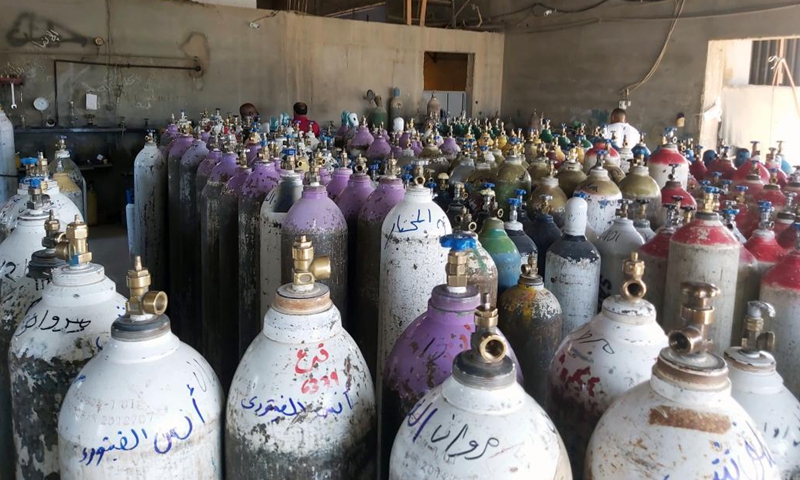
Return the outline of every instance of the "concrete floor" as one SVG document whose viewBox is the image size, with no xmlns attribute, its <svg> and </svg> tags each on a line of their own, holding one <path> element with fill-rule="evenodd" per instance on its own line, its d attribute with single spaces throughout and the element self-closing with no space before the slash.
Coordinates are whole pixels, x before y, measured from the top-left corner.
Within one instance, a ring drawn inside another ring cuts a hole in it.
<svg viewBox="0 0 800 480">
<path fill-rule="evenodd" d="M 117 291 L 127 297 L 129 293 L 126 283 L 126 273 L 132 264 L 128 253 L 127 232 L 124 226 L 118 224 L 94 226 L 89 228 L 89 247 L 93 257 L 92 262 L 104 266 L 106 276 L 116 283 Z"/>
</svg>

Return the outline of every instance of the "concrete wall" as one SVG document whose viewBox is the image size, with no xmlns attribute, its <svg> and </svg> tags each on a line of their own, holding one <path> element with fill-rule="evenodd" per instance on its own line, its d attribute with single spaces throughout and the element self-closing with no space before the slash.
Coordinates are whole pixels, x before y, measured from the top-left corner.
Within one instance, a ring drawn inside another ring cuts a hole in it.
<svg viewBox="0 0 800 480">
<path fill-rule="evenodd" d="M 363 97 L 368 88 L 388 99 L 391 87 L 400 87 L 407 115 L 423 110 L 423 51 L 473 53 L 475 64 L 471 95 L 474 113 L 492 112 L 500 108 L 503 35 L 380 24 L 297 15 L 289 13 L 168 1 L 135 0 L 38 0 L 31 2 L 0 0 L 4 4 L 0 27 L 0 69 L 23 73 L 25 83 L 16 115 L 25 114 L 29 124 L 40 120 L 31 100 L 42 95 L 54 105 L 54 59 L 179 66 L 190 66 L 196 56 L 204 69 L 202 76 L 179 70 L 113 68 L 93 65 L 58 63 L 58 109 L 64 126 L 70 100 L 74 101 L 82 125 L 86 92 L 98 94 L 100 109 L 96 112 L 98 124 L 116 124 L 123 115 L 128 126 L 141 126 L 145 117 L 158 124 L 182 107 L 194 117 L 202 108 L 236 111 L 242 102 L 254 102 L 263 114 L 271 115 L 290 110 L 293 102 L 300 99 L 309 103 L 311 115 L 319 121 L 338 120 L 342 109 L 365 110 L 369 106 Z M 59 34 L 60 41 L 37 47 L 50 28 Z M 1 88 L 0 101 L 9 104 L 9 89 Z M 103 46 L 95 46 L 94 38 L 102 39 Z M 47 114 L 55 116 L 55 105 Z"/>
<path fill-rule="evenodd" d="M 503 114 L 524 124 L 535 107 L 556 121 L 576 119 L 594 123 L 606 121 L 608 113 L 619 104 L 621 89 L 642 79 L 658 56 L 666 37 L 675 2 L 640 3 L 613 1 L 583 14 L 550 15 L 543 18 L 541 8 L 525 18 L 526 13 L 498 18 L 497 23 L 503 22 L 517 27 L 506 32 L 503 84 Z M 686 2 L 683 18 L 678 23 L 660 67 L 650 80 L 630 95 L 629 121 L 650 135 L 653 142 L 664 126 L 673 124 L 676 114 L 682 111 L 686 116 L 686 133 L 697 136 L 700 129 L 700 113 L 713 104 L 717 95 L 703 95 L 710 40 L 774 37 L 797 35 L 797 26 L 800 21 L 800 7 L 784 8 L 768 12 L 745 14 L 747 10 L 772 8 L 789 2 L 754 0 L 706 0 Z M 521 8 L 520 3 L 512 0 L 492 0 L 483 13 L 488 17 Z M 577 8 L 591 3 L 554 0 L 550 4 L 566 8 Z M 732 15 L 716 16 L 723 12 L 741 12 Z M 659 16 L 666 20 L 643 20 Z"/>
</svg>

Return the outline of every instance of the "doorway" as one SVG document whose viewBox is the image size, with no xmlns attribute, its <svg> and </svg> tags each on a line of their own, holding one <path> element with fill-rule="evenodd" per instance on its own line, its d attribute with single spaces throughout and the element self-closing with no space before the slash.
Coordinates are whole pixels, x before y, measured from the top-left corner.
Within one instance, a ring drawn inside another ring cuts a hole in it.
<svg viewBox="0 0 800 480">
<path fill-rule="evenodd" d="M 470 116 L 469 94 L 471 89 L 472 54 L 447 52 L 424 52 L 423 79 L 424 86 L 423 99 L 426 105 L 434 92 L 441 103 L 443 112 L 447 116 L 457 116 L 464 112 Z"/>
</svg>

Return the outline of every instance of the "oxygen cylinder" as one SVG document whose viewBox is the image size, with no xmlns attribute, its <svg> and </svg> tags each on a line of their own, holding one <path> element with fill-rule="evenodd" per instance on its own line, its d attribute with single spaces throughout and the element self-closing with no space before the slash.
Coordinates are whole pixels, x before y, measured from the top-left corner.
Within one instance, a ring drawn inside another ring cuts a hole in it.
<svg viewBox="0 0 800 480">
<path fill-rule="evenodd" d="M 522 165 L 521 146 L 515 147 L 511 155 L 507 157 L 498 170 L 495 179 L 497 201 L 499 205 L 507 205 L 509 199 L 517 197 L 516 190 L 523 189 L 527 192 L 531 192 L 531 178 L 525 167 Z"/>
<path fill-rule="evenodd" d="M 181 286 L 179 290 L 172 292 L 170 311 L 172 312 L 171 325 L 173 332 L 187 344 L 194 348 L 201 348 L 201 329 L 196 328 L 196 319 L 200 317 L 199 307 L 201 286 L 200 253 L 200 222 L 198 209 L 199 183 L 197 179 L 201 168 L 218 163 L 221 152 L 214 146 L 211 152 L 202 138 L 202 131 L 199 126 L 195 132 L 195 139 L 182 157 L 178 166 L 179 200 L 179 218 L 171 220 L 179 224 L 178 234 L 181 247 L 171 254 L 177 257 L 177 270 L 170 273 L 178 276 L 177 282 Z M 154 283 L 156 289 L 162 288 L 155 278 Z M 144 258 L 144 263 L 152 268 L 152 264 Z M 203 184 L 207 181 L 208 175 L 204 173 L 205 177 Z"/>
<path fill-rule="evenodd" d="M 456 232 L 440 237 L 441 245 L 449 250 L 446 268 L 446 284 L 437 286 L 431 291 L 427 310 L 410 324 L 397 339 L 388 357 L 382 374 L 383 384 L 379 418 L 382 478 L 388 477 L 389 459 L 394 439 L 404 419 L 426 392 L 440 384 L 450 376 L 455 356 L 469 347 L 468 333 L 473 330 L 474 309 L 481 303 L 477 287 L 468 284 L 466 265 L 470 249 L 476 248 L 476 238 Z"/>
<path fill-rule="evenodd" d="M 586 180 L 587 176 L 583 171 L 583 167 L 578 161 L 577 147 L 570 150 L 566 161 L 562 164 L 558 171 L 557 177 L 559 186 L 567 197 L 571 197 L 578 186 Z"/>
<path fill-rule="evenodd" d="M 790 250 L 794 247 L 799 237 L 798 232 L 800 232 L 800 206 L 798 206 L 795 211 L 795 219 L 789 228 L 787 228 L 776 237 L 778 242 L 785 250 Z"/>
<path fill-rule="evenodd" d="M 134 160 L 134 236 L 134 254 L 140 255 L 153 270 L 152 276 L 154 284 L 159 288 L 168 288 L 169 274 L 167 207 L 167 164 L 155 142 L 154 132 L 150 130 L 145 138 L 145 144 Z"/>
<path fill-rule="evenodd" d="M 534 242 L 537 248 L 537 253 L 538 261 L 537 269 L 542 276 L 546 279 L 546 255 L 552 244 L 561 238 L 562 232 L 555 223 L 552 215 L 550 215 L 550 195 L 545 195 L 541 199 L 538 205 L 538 212 L 534 214 L 533 226 L 528 233 Z"/>
<path fill-rule="evenodd" d="M 541 179 L 550 175 L 553 167 L 551 161 L 546 156 L 546 149 L 544 144 L 540 144 L 537 148 L 536 153 L 536 157 L 529 162 L 528 172 L 531 178 L 531 184 L 532 188 L 538 187 Z"/>
<path fill-rule="evenodd" d="M 3 168 L 0 168 L 0 174 L 3 178 L 0 182 L 0 205 L 5 204 L 13 195 L 17 183 L 16 178 L 17 174 L 16 169 L 16 152 L 13 132 L 14 128 L 12 123 L 0 105 L 0 164 Z"/>
<path fill-rule="evenodd" d="M 680 288 L 689 297 L 682 310 L 687 327 L 669 333 L 669 347 L 661 350 L 649 382 L 641 383 L 617 399 L 600 419 L 588 446 L 585 464 L 585 476 L 594 480 L 614 480 L 632 478 L 678 478 L 688 480 L 735 478 L 745 472 L 752 472 L 759 479 L 778 480 L 780 475 L 757 425 L 731 396 L 731 386 L 725 361 L 709 351 L 714 344 L 710 340 L 710 325 L 714 319 L 711 299 L 720 292 L 714 285 L 685 281 Z"/>
<path fill-rule="evenodd" d="M 786 194 L 787 200 L 783 208 L 775 215 L 775 224 L 773 230 L 775 233 L 776 238 L 783 232 L 791 227 L 792 223 L 794 223 L 796 219 L 794 199 L 795 200 L 796 193 L 790 192 Z"/>
<path fill-rule="evenodd" d="M 606 169 L 599 165 L 605 155 L 601 152 L 598 158 L 598 164 L 590 170 L 587 179 L 576 188 L 575 193 L 585 193 L 588 206 L 587 219 L 589 226 L 596 232 L 603 232 L 610 227 L 615 217 L 615 211 L 617 203 L 622 197 L 622 193 L 615 183 L 611 180 Z"/>
<path fill-rule="evenodd" d="M 65 137 L 61 136 L 57 142 L 54 157 L 55 161 L 49 165 L 49 172 L 52 177 L 57 183 L 61 193 L 68 197 L 76 205 L 84 216 L 86 213 L 86 199 L 84 193 L 86 190 L 86 182 L 79 168 L 71 158 L 65 142 Z"/>
<path fill-rule="evenodd" d="M 17 193 L 0 208 L 0 242 L 6 239 L 16 227 L 18 217 L 28 209 L 27 204 L 29 200 L 29 185 L 32 178 L 39 178 L 41 191 L 48 196 L 50 201 L 50 209 L 54 210 L 55 216 L 60 222 L 63 228 L 68 222 L 72 222 L 77 214 L 81 220 L 85 219 L 76 205 L 67 197 L 61 193 L 56 181 L 49 178 L 47 174 L 48 168 L 47 160 L 40 151 L 37 159 L 27 158 L 21 160 L 26 167 L 26 175 L 18 185 Z"/>
<path fill-rule="evenodd" d="M 197 171 L 195 190 L 196 196 L 196 205 L 199 205 L 202 192 L 214 167 L 218 164 L 222 157 L 222 152 L 219 147 L 220 140 L 218 134 L 211 137 L 208 145 L 209 149 L 209 153 L 201 162 L 198 166 Z"/>
<path fill-rule="evenodd" d="M 715 155 L 711 161 L 707 165 L 707 172 L 706 177 L 709 178 L 715 172 L 719 172 L 723 175 L 721 178 L 729 180 L 732 179 L 736 172 L 736 168 L 733 164 L 732 159 L 729 155 L 730 146 L 723 146 L 720 150 L 719 154 Z"/>
<path fill-rule="evenodd" d="M 486 303 L 475 310 L 475 330 L 470 339 L 470 349 L 457 355 L 452 368 L 452 374 L 440 385 L 427 392 L 408 414 L 397 435 L 391 454 L 389 479 L 396 480 L 443 478 L 455 479 L 470 478 L 489 478 L 501 480 L 513 478 L 571 480 L 569 461 L 558 433 L 544 411 L 515 380 L 516 364 L 507 356 L 508 346 L 497 332 L 498 311 Z M 505 448 L 513 448 L 514 454 L 503 454 Z"/>
<path fill-rule="evenodd" d="M 628 200 L 623 199 L 619 202 L 621 207 L 616 211 L 617 216 L 610 227 L 602 233 L 594 243 L 602 259 L 600 276 L 599 299 L 601 301 L 619 291 L 626 279 L 623 273 L 624 262 L 629 258 L 632 252 L 636 251 L 645 243 L 643 238 L 636 230 L 632 221 L 628 217 Z"/>
<path fill-rule="evenodd" d="M 783 379 L 776 371 L 776 360 L 769 351 L 774 348 L 775 338 L 773 332 L 765 332 L 763 314 L 773 318 L 775 314 L 774 308 L 768 303 L 751 300 L 748 304 L 748 312 L 744 322 L 745 326 L 741 347 L 733 347 L 725 351 L 724 357 L 729 369 L 729 376 L 732 386 L 731 395 L 754 420 L 755 425 L 760 426 L 770 452 L 784 479 L 796 478 L 800 473 L 800 458 L 797 454 L 800 443 L 800 403 L 783 384 Z"/>
<path fill-rule="evenodd" d="M 449 168 L 449 162 L 436 144 L 432 134 L 426 140 L 424 147 L 418 156 L 421 159 L 425 160 L 427 163 L 427 167 L 433 174 L 434 179 L 438 174 L 447 172 Z"/>
<path fill-rule="evenodd" d="M 537 247 L 533 240 L 524 232 L 522 223 L 517 220 L 517 215 L 521 202 L 519 198 L 514 197 L 508 199 L 509 208 L 510 212 L 508 221 L 504 223 L 504 227 L 505 231 L 516 247 L 521 257 L 521 264 L 524 265 L 528 263 L 528 257 L 532 255 L 536 256 L 538 252 Z"/>
<path fill-rule="evenodd" d="M 304 234 L 314 245 L 315 251 L 329 258 L 332 266 L 332 275 L 320 282 L 327 286 L 332 300 L 341 316 L 341 321 L 345 328 L 349 328 L 348 303 L 348 233 L 347 224 L 341 210 L 327 195 L 325 188 L 319 184 L 318 165 L 314 164 L 309 172 L 309 184 L 304 187 L 301 198 L 291 206 L 282 222 L 281 237 L 281 279 L 285 283 L 292 281 L 292 266 L 291 262 L 294 239 Z"/>
<path fill-rule="evenodd" d="M 367 174 L 366 161 L 361 155 L 356 160 L 354 168 L 354 173 L 350 178 L 348 185 L 337 198 L 335 202 L 341 211 L 347 225 L 347 258 L 352 259 L 353 263 L 357 263 L 357 259 L 361 253 L 357 248 L 358 244 L 357 234 L 359 214 L 366 203 L 368 197 L 376 190 Z M 359 317 L 358 305 L 362 300 L 364 285 L 357 283 L 357 268 L 348 268 L 346 281 L 348 286 L 347 311 L 351 314 L 346 317 L 347 329 L 353 336 L 356 330 L 360 330 L 363 322 L 375 323 L 375 317 Z"/>
<path fill-rule="evenodd" d="M 241 292 L 239 284 L 239 214 L 238 207 L 244 185 L 252 174 L 252 170 L 248 165 L 246 149 L 241 149 L 239 153 L 238 168 L 221 189 L 219 196 L 218 219 L 219 226 L 218 247 L 218 270 L 215 275 L 218 280 L 216 291 L 217 301 L 215 316 L 211 318 L 208 343 L 204 345 L 204 356 L 217 374 L 224 391 L 227 391 L 239 360 L 240 337 L 238 311 L 238 302 L 234 309 L 233 321 L 225 314 L 229 309 L 222 306 L 230 304 L 232 299 L 238 299 Z"/>
<path fill-rule="evenodd" d="M 679 204 L 667 204 L 666 223 L 656 232 L 654 236 L 638 249 L 639 258 L 644 262 L 643 282 L 648 286 L 644 298 L 653 305 L 658 319 L 662 320 L 665 299 L 664 294 L 666 279 L 670 240 L 672 236 L 680 225 L 680 217 L 677 209 Z"/>
<path fill-rule="evenodd" d="M 655 233 L 651 227 L 649 219 L 647 217 L 648 200 L 636 200 L 636 208 L 633 214 L 633 224 L 635 229 L 642 237 L 645 243 L 654 237 Z"/>
<path fill-rule="evenodd" d="M 331 265 L 327 258 L 314 258 L 314 248 L 306 236 L 301 236 L 294 242 L 291 255 L 293 260 L 292 282 L 279 288 L 264 320 L 262 333 L 256 337 L 239 364 L 227 401 L 225 444 L 226 478 L 248 480 L 271 478 L 375 479 L 375 405 L 373 385 L 365 362 L 354 341 L 344 329 L 337 309 L 331 300 L 328 287 L 316 281 L 331 274 Z M 324 196 L 324 190 L 314 186 Z"/>
<path fill-rule="evenodd" d="M 478 224 L 478 229 L 481 226 L 478 215 L 483 209 L 484 191 L 487 187 L 487 184 L 494 186 L 494 173 L 489 163 L 482 156 L 480 161 L 476 162 L 475 168 L 470 174 L 465 184 L 465 188 L 468 195 L 467 200 L 467 204 L 473 214 Z"/>
<path fill-rule="evenodd" d="M 586 201 L 579 197 L 573 197 L 568 201 L 563 236 L 552 244 L 546 254 L 547 275 L 543 275 L 545 288 L 554 294 L 562 308 L 562 331 L 561 338 L 590 321 L 597 311 L 600 279 L 601 257 L 595 246 L 585 238 L 588 205 Z"/>
<path fill-rule="evenodd" d="M 261 233 L 260 214 L 266 196 L 276 187 L 277 183 L 271 174 L 275 168 L 274 164 L 267 161 L 267 150 L 263 147 L 257 158 L 251 163 L 252 172 L 242 186 L 238 204 L 238 288 L 238 328 L 239 336 L 238 343 L 239 359 L 243 354 L 258 332 L 257 326 L 262 318 L 260 314 L 260 280 L 262 276 L 260 260 Z"/>
<path fill-rule="evenodd" d="M 171 116 L 171 120 L 170 122 L 161 134 L 159 141 L 159 148 L 168 147 L 172 140 L 178 133 L 178 126 L 175 122 L 174 112 Z M 166 151 L 163 151 L 161 155 L 166 157 Z M 184 112 L 182 112 L 182 117 L 184 116 Z"/>
<path fill-rule="evenodd" d="M 352 334 L 362 353 L 372 374 L 373 382 L 377 376 L 378 322 L 374 321 L 379 317 L 379 292 L 381 253 L 384 246 L 381 235 L 382 224 L 390 210 L 403 199 L 405 191 L 402 181 L 396 176 L 399 172 L 394 158 L 389 158 L 386 175 L 381 177 L 377 187 L 367 198 L 358 215 L 357 228 L 357 253 L 354 257 L 356 265 L 356 289 L 361 299 L 355 306 L 355 317 L 362 320 L 351 326 Z"/>
<path fill-rule="evenodd" d="M 759 207 L 760 211 L 760 220 L 759 227 L 753 234 L 745 244 L 744 247 L 752 253 L 757 262 L 756 269 L 760 284 L 760 277 L 776 264 L 779 260 L 786 252 L 777 242 L 772 227 L 774 223 L 771 219 L 773 210 L 771 203 L 766 201 L 760 203 Z"/>
<path fill-rule="evenodd" d="M 474 152 L 468 144 L 465 144 L 465 149 L 455 161 L 449 172 L 450 185 L 454 185 L 457 183 L 465 184 L 477 166 L 473 157 Z"/>
<path fill-rule="evenodd" d="M 382 248 L 380 265 L 379 302 L 378 372 L 382 372 L 387 357 L 397 338 L 411 322 L 425 311 L 424 299 L 436 285 L 440 284 L 448 254 L 438 245 L 441 236 L 451 233 L 451 225 L 441 208 L 432 201 L 430 190 L 423 186 L 422 166 L 416 166 L 415 181 L 407 188 L 404 199 L 389 211 L 383 223 L 381 237 Z M 379 376 L 379 396 L 382 387 Z"/>
<path fill-rule="evenodd" d="M 476 224 L 472 221 L 472 217 L 466 207 L 462 207 L 462 215 L 457 215 L 453 224 L 453 231 L 470 237 L 475 240 L 475 247 L 467 249 L 468 253 L 466 266 L 467 272 L 467 283 L 477 288 L 480 294 L 487 294 L 489 297 L 489 303 L 496 302 L 498 297 L 498 270 L 496 265 L 490 254 L 481 244 L 478 240 L 478 236 L 475 232 Z"/>
<path fill-rule="evenodd" d="M 656 321 L 656 311 L 653 305 L 644 299 L 648 286 L 641 280 L 645 270 L 644 262 L 639 259 L 637 252 L 632 252 L 622 265 L 627 280 L 618 288 L 620 293 L 603 300 L 602 309 L 589 323 L 570 333 L 559 346 L 550 364 L 547 379 L 548 395 L 546 409 L 561 434 L 570 457 L 573 471 L 583 472 L 587 445 L 594 429 L 601 416 L 617 398 L 649 378 L 654 361 L 661 349 L 667 347 L 667 336 Z"/>
<path fill-rule="evenodd" d="M 800 316 L 800 240 L 789 252 L 764 274 L 761 280 L 759 299 L 774 306 L 775 312 L 775 318 L 768 323 L 775 336 L 775 344 L 774 355 L 778 365 L 778 371 L 784 379 L 787 388 L 796 396 L 800 396 L 800 358 L 797 354 L 796 348 L 800 339 L 800 331 L 797 327 L 797 320 Z"/>
<path fill-rule="evenodd" d="M 562 337 L 562 311 L 559 303 L 555 296 L 545 288 L 542 277 L 538 274 L 536 254 L 532 253 L 527 259 L 526 264 L 522 265 L 518 283 L 504 292 L 498 303 L 498 328 L 507 334 L 511 348 L 517 352 L 519 369 L 526 379 L 525 390 L 540 406 L 544 404 L 546 397 L 546 379 L 547 369 Z"/>
<path fill-rule="evenodd" d="M 710 283 L 721 291 L 715 303 L 716 317 L 714 325 L 709 327 L 710 336 L 716 346 L 723 349 L 731 345 L 736 293 L 736 285 L 741 245 L 726 227 L 721 223 L 718 215 L 715 211 L 717 199 L 712 187 L 707 187 L 702 206 L 693 219 L 675 232 L 670 241 L 665 293 L 664 315 L 662 324 L 667 331 L 681 328 L 680 304 L 674 300 L 681 296 L 681 283 L 688 280 Z"/>
<path fill-rule="evenodd" d="M 348 160 L 344 153 L 340 161 L 340 166 L 334 169 L 330 183 L 326 187 L 329 198 L 335 201 L 338 197 L 346 188 L 353 173 L 351 169 L 347 167 Z"/>
<path fill-rule="evenodd" d="M 133 269 L 126 274 L 131 296 L 125 311 L 111 324 L 111 338 L 100 353 L 85 365 L 67 391 L 58 420 L 59 465 L 62 480 L 83 480 L 157 478 L 186 478 L 222 479 L 222 411 L 224 399 L 218 380 L 210 366 L 199 353 L 181 341 L 171 331 L 169 318 L 164 314 L 167 304 L 166 293 L 149 290 L 150 276 L 137 255 Z"/>
<path fill-rule="evenodd" d="M 220 201 L 221 193 L 226 183 L 237 171 L 237 155 L 233 151 L 235 138 L 230 134 L 224 146 L 224 152 L 219 163 L 213 168 L 201 193 L 200 201 L 198 206 L 200 221 L 200 310 L 201 314 L 200 323 L 202 352 L 207 355 L 213 347 L 212 343 L 216 342 L 214 335 L 222 325 L 222 314 L 219 303 L 220 273 L 219 261 L 220 257 L 219 239 L 220 233 Z M 214 364 L 213 357 L 210 363 Z"/>
<path fill-rule="evenodd" d="M 675 142 L 674 131 L 674 127 L 666 131 L 663 139 L 663 143 L 650 157 L 647 163 L 647 167 L 650 175 L 656 182 L 660 188 L 664 188 L 668 180 L 675 180 L 680 182 L 682 188 L 687 188 L 689 172 L 689 163 L 685 157 L 680 153 Z"/>
<path fill-rule="evenodd" d="M 178 126 L 178 132 L 171 142 L 166 155 L 167 187 L 167 218 L 168 230 L 167 235 L 168 245 L 169 287 L 171 292 L 179 292 L 183 290 L 188 282 L 190 272 L 181 271 L 181 256 L 180 252 L 184 247 L 184 237 L 182 233 L 181 210 L 181 184 L 180 167 L 183 156 L 190 149 L 194 142 L 200 140 L 193 137 L 191 124 L 182 111 Z M 180 321 L 191 321 L 191 317 L 181 316 L 187 312 L 181 310 L 179 301 L 179 309 L 172 315 Z M 179 325 L 179 334 L 184 331 L 183 325 Z"/>
<path fill-rule="evenodd" d="M 518 278 L 518 274 L 521 263 L 521 255 L 515 244 L 508 236 L 503 228 L 503 223 L 499 218 L 502 214 L 502 210 L 494 209 L 496 217 L 486 219 L 478 235 L 479 241 L 491 256 L 498 270 L 498 295 L 501 296 L 505 290 L 515 285 Z"/>
<path fill-rule="evenodd" d="M 663 225 L 665 221 L 666 209 L 665 205 L 673 202 L 680 201 L 681 206 L 697 208 L 697 203 L 694 197 L 682 186 L 678 180 L 672 178 L 667 181 L 665 185 L 661 190 L 661 198 L 660 202 L 661 206 L 654 225 L 659 226 Z"/>
<path fill-rule="evenodd" d="M 658 211 L 661 205 L 662 199 L 660 188 L 656 182 L 649 174 L 648 168 L 643 165 L 644 160 L 641 156 L 633 159 L 628 173 L 624 179 L 618 184 L 623 198 L 633 201 L 643 200 L 647 202 L 646 213 L 645 218 L 652 223 L 658 222 Z"/>
<path fill-rule="evenodd" d="M 47 196 L 42 194 L 40 178 L 30 179 L 27 205 L 31 207 L 18 218 L 17 227 L 0 245 L 0 296 L 3 300 L 0 306 L 0 352 L 7 352 L 15 330 L 26 311 L 34 304 L 40 301 L 44 287 L 50 282 L 50 276 L 47 268 L 35 268 L 37 258 L 52 256 L 53 239 L 59 236 L 60 224 L 51 209 L 49 216 L 45 209 L 50 206 Z M 14 477 L 14 455 L 12 439 L 11 402 L 8 357 L 4 354 L 0 359 L 0 478 L 9 480 Z M 42 255 L 40 248 L 43 244 L 50 249 L 49 255 Z M 59 263 L 50 261 L 51 265 L 50 270 Z"/>
<path fill-rule="evenodd" d="M 583 164 L 584 171 L 588 176 L 591 170 L 598 162 L 598 158 L 601 158 L 598 164 L 603 165 L 606 156 L 611 157 L 613 164 L 620 165 L 619 153 L 613 148 L 612 142 L 598 137 L 594 142 L 592 147 L 585 152 Z"/>
<path fill-rule="evenodd" d="M 543 195 L 550 197 L 549 201 L 549 213 L 553 218 L 557 226 L 561 227 L 564 223 L 565 210 L 566 202 L 568 198 L 559 186 L 558 180 L 552 175 L 553 171 L 551 169 L 551 174 L 545 177 L 541 178 L 538 185 L 531 193 L 528 204 L 528 213 L 533 216 L 537 208 L 536 202 L 540 200 Z"/>
<path fill-rule="evenodd" d="M 58 415 L 63 398 L 83 367 L 107 343 L 112 321 L 124 310 L 125 298 L 117 293 L 115 283 L 106 277 L 103 266 L 91 263 L 92 255 L 88 248 L 88 226 L 77 220 L 67 226 L 67 231 L 55 247 L 57 255 L 69 264 L 52 271 L 52 283 L 44 288 L 41 301 L 29 309 L 17 327 L 11 342 L 8 354 L 10 377 L 17 479 L 59 478 L 59 458 L 57 434 Z M 95 428 L 107 417 L 98 416 L 92 423 Z"/>
</svg>

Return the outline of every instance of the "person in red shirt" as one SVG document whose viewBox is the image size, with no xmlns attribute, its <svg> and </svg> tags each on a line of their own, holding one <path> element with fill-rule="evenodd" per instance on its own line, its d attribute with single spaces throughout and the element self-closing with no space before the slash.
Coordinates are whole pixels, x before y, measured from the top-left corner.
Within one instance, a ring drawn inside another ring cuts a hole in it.
<svg viewBox="0 0 800 480">
<path fill-rule="evenodd" d="M 299 123 L 299 128 L 304 132 L 309 132 L 310 128 L 317 139 L 320 135 L 320 127 L 315 121 L 311 120 L 307 117 L 308 107 L 305 103 L 298 102 L 293 105 L 294 114 L 293 123 Z"/>
</svg>

